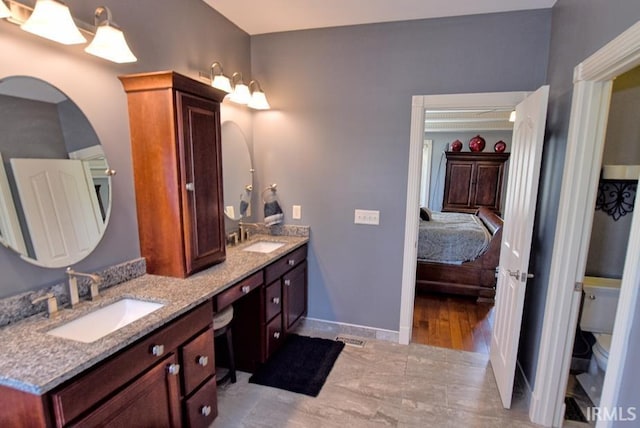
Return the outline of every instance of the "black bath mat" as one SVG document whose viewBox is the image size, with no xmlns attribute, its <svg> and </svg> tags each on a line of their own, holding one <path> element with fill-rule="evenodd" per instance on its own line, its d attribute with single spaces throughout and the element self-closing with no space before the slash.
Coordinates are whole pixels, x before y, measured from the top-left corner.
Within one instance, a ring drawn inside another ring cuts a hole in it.
<svg viewBox="0 0 640 428">
<path fill-rule="evenodd" d="M 295 335 L 290 335 L 280 349 L 275 353 L 250 377 L 248 382 L 286 390 L 315 397 L 318 395 L 326 379 L 345 344 L 334 340 Z"/>
<path fill-rule="evenodd" d="M 583 422 L 588 422 L 576 401 L 573 397 L 565 396 L 565 414 L 564 419 L 567 420 Z"/>
</svg>

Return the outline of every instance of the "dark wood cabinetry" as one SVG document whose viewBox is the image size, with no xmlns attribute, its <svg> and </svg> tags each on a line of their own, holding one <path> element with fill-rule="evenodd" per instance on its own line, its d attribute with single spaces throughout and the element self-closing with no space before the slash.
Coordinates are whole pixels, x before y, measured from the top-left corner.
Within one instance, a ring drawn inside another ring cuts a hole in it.
<svg viewBox="0 0 640 428">
<path fill-rule="evenodd" d="M 501 210 L 504 179 L 506 164 L 510 153 L 456 152 L 446 152 L 447 161 L 442 211 L 448 211 L 474 213 L 480 206 L 484 206 L 499 214 Z"/>
<path fill-rule="evenodd" d="M 129 426 L 133 427 L 160 426 L 172 427 L 187 426 L 209 426 L 217 414 L 212 321 L 213 313 L 210 304 L 203 304 L 106 361 L 72 380 L 49 394 L 52 403 L 55 426 Z"/>
<path fill-rule="evenodd" d="M 232 322 L 235 360 L 237 368 L 244 371 L 254 372 L 259 364 L 264 363 L 279 347 L 307 313 L 307 245 L 303 245 L 278 259 L 261 270 L 221 293 L 213 299 L 216 312 L 222 310 L 230 304 L 234 305 L 234 318 Z"/>
<path fill-rule="evenodd" d="M 162 275 L 184 277 L 225 259 L 220 130 L 220 105 L 225 93 L 202 83 L 173 72 L 159 72 L 119 77 L 127 94 L 129 112 L 139 234 L 141 253 L 146 259 L 147 272 Z"/>
</svg>

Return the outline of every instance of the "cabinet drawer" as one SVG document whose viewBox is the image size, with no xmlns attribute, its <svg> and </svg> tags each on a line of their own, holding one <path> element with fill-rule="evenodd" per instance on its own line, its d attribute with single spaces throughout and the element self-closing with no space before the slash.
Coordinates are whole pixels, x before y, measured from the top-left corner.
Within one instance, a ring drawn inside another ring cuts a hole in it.
<svg viewBox="0 0 640 428">
<path fill-rule="evenodd" d="M 282 297 L 281 286 L 280 281 L 276 281 L 270 285 L 266 288 L 266 303 L 265 301 L 266 308 L 265 312 L 266 314 L 265 321 L 267 322 L 273 318 L 273 317 L 281 312 L 282 304 Z"/>
<path fill-rule="evenodd" d="M 266 356 L 267 358 L 275 352 L 279 347 L 283 341 L 285 336 L 282 330 L 282 316 L 278 315 L 270 322 L 265 326 L 266 332 Z"/>
<path fill-rule="evenodd" d="M 208 427 L 212 424 L 218 413 L 217 404 L 217 392 L 215 376 L 202 386 L 192 397 L 184 402 L 186 425 L 191 428 L 198 427 Z"/>
<path fill-rule="evenodd" d="M 110 359 L 80 376 L 51 394 L 56 420 L 59 426 L 66 424 L 97 403 L 133 379 L 157 361 L 159 361 L 187 340 L 212 323 L 213 314 L 210 303 L 205 303 L 143 339 Z"/>
<path fill-rule="evenodd" d="M 213 328 L 210 328 L 198 336 L 182 347 L 181 352 L 181 359 L 183 367 L 183 390 L 185 396 L 189 394 L 208 377 L 215 373 L 214 344 Z"/>
<path fill-rule="evenodd" d="M 307 255 L 307 245 L 305 245 L 288 254 L 265 268 L 265 282 L 268 284 L 272 282 L 281 276 L 286 272 L 306 259 Z"/>
<path fill-rule="evenodd" d="M 223 309 L 256 288 L 263 284 L 263 272 L 260 271 L 241 281 L 230 288 L 224 291 L 215 297 L 214 303 L 216 312 Z"/>
</svg>

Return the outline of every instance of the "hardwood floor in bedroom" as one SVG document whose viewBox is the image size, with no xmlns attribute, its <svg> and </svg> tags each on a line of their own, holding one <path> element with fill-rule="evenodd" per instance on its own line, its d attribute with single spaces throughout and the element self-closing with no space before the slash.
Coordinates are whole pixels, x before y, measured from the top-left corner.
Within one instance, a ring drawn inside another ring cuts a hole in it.
<svg viewBox="0 0 640 428">
<path fill-rule="evenodd" d="M 494 305 L 487 303 L 477 303 L 474 298 L 466 298 L 457 296 L 421 293 L 417 293 L 415 297 L 412 338 L 412 342 L 450 349 L 461 350 L 489 354 L 494 315 Z"/>
</svg>

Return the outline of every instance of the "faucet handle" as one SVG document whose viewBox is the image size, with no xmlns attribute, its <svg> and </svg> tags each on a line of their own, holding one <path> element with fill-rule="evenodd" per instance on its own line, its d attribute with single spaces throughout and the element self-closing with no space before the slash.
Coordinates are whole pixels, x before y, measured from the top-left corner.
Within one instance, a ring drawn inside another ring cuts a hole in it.
<svg viewBox="0 0 640 428">
<path fill-rule="evenodd" d="M 32 299 L 31 302 L 34 305 L 42 301 L 46 300 L 47 304 L 48 318 L 54 318 L 57 316 L 58 312 L 57 299 L 53 293 L 47 293 L 43 295 Z"/>
<path fill-rule="evenodd" d="M 100 296 L 99 295 L 99 286 L 100 282 L 98 282 L 92 281 L 90 285 L 90 298 L 93 302 L 93 300 L 97 300 Z"/>
</svg>

